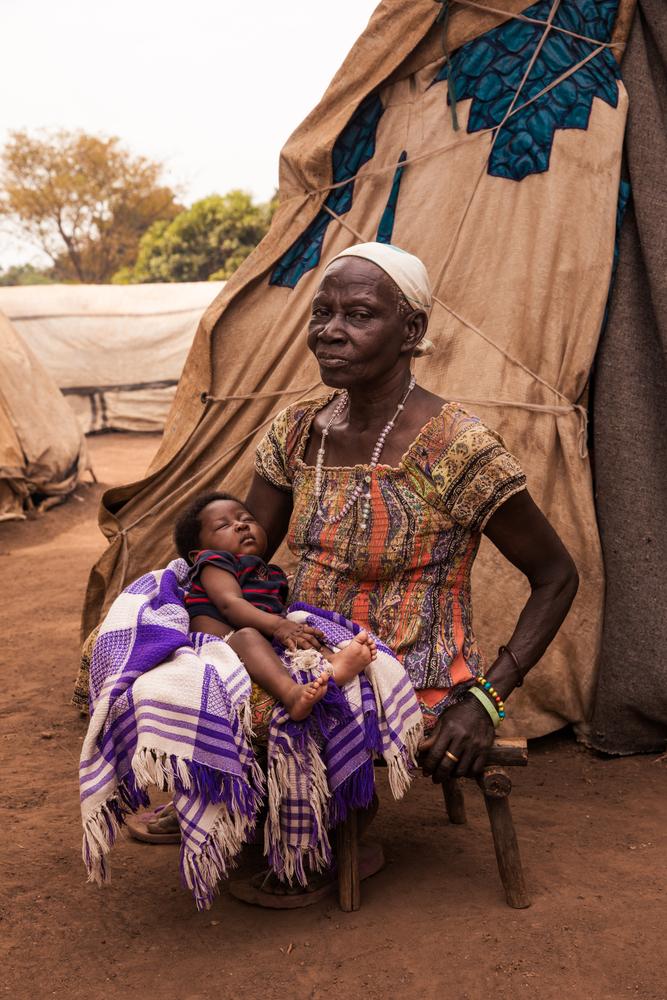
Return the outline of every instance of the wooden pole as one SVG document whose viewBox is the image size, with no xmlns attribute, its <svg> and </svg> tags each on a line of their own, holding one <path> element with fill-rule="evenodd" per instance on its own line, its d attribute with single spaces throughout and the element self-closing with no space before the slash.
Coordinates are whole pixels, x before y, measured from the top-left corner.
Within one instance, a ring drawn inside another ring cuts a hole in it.
<svg viewBox="0 0 667 1000">
<path fill-rule="evenodd" d="M 509 802 L 509 795 L 511 791 L 511 781 L 508 775 L 499 768 L 487 768 L 479 781 L 490 822 L 498 868 L 508 905 L 514 908 L 526 908 L 530 906 L 530 899 L 526 889 L 518 845 Z"/>
<path fill-rule="evenodd" d="M 337 827 L 337 852 L 339 904 L 344 913 L 360 910 L 360 889 L 358 843 L 358 818 L 356 809 L 349 812 L 347 820 Z"/>
<path fill-rule="evenodd" d="M 497 737 L 488 752 L 486 760 L 488 765 L 513 766 L 526 766 L 528 761 L 528 754 L 527 743 L 525 739 L 517 739 L 501 738 Z"/>
<path fill-rule="evenodd" d="M 447 814 L 451 823 L 459 825 L 466 823 L 465 802 L 460 780 L 454 779 L 446 779 L 442 784 L 443 792 Z"/>
</svg>

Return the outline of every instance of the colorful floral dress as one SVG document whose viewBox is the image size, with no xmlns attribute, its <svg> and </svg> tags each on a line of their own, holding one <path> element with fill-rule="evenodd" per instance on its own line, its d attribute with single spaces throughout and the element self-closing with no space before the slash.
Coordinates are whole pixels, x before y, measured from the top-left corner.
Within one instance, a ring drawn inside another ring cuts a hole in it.
<svg viewBox="0 0 667 1000">
<path fill-rule="evenodd" d="M 299 561 L 291 587 L 291 599 L 336 611 L 372 630 L 398 654 L 418 694 L 428 724 L 458 697 L 482 667 L 481 655 L 473 632 L 470 575 L 483 528 L 494 512 L 512 495 L 526 488 L 526 479 L 517 461 L 505 448 L 501 437 L 455 403 L 447 403 L 422 429 L 396 466 L 327 467 L 323 471 L 322 505 L 326 518 L 336 514 L 362 478 L 371 495 L 371 511 L 366 528 L 360 524 L 361 502 L 333 525 L 319 516 L 315 490 L 315 468 L 303 462 L 312 423 L 317 412 L 334 396 L 327 397 L 299 402 L 281 412 L 258 447 L 255 466 L 257 474 L 277 488 L 292 493 L 293 510 L 286 542 Z"/>
</svg>

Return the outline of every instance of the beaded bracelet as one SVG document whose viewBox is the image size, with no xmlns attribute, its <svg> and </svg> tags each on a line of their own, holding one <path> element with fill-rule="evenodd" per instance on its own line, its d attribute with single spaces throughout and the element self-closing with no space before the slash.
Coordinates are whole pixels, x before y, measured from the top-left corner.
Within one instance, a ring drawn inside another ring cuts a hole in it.
<svg viewBox="0 0 667 1000">
<path fill-rule="evenodd" d="M 498 715 L 501 720 L 505 717 L 505 706 L 501 697 L 489 681 L 482 675 L 478 675 L 475 679 L 475 683 L 479 685 L 485 692 L 488 696 L 492 697 L 496 703 Z"/>
<path fill-rule="evenodd" d="M 469 689 L 468 693 L 474 696 L 480 703 L 491 718 L 494 728 L 496 728 L 500 725 L 501 719 L 494 704 L 488 696 L 480 689 L 473 686 Z"/>
<path fill-rule="evenodd" d="M 522 686 L 524 678 L 519 661 L 515 653 L 509 646 L 501 645 L 498 650 L 498 656 L 505 654 L 509 655 L 513 662 L 518 678 L 519 678 L 516 685 L 518 687 Z"/>
</svg>

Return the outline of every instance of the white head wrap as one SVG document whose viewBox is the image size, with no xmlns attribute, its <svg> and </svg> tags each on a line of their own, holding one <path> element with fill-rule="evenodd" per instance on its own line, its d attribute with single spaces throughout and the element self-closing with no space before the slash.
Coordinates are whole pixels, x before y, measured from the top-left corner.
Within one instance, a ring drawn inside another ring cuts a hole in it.
<svg viewBox="0 0 667 1000">
<path fill-rule="evenodd" d="M 343 250 L 328 262 L 327 268 L 335 261 L 347 256 L 358 257 L 370 261 L 383 270 L 395 283 L 408 301 L 414 308 L 424 310 L 428 315 L 432 305 L 432 296 L 429 278 L 425 266 L 418 257 L 391 244 L 369 242 L 355 245 Z M 431 352 L 432 346 L 430 341 L 422 340 L 415 350 L 415 355 L 423 355 Z"/>
</svg>

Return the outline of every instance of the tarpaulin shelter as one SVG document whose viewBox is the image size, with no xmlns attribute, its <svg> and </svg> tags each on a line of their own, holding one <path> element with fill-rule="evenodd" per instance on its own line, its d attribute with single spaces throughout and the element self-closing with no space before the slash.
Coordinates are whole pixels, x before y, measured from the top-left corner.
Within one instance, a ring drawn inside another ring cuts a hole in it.
<svg viewBox="0 0 667 1000">
<path fill-rule="evenodd" d="M 65 395 L 85 433 L 109 429 L 128 431 L 162 431 L 176 388 L 201 315 L 224 286 L 224 282 L 197 282 L 124 286 L 104 285 L 57 285 L 0 287 L 0 306 Z"/>
<path fill-rule="evenodd" d="M 595 704 L 588 742 L 605 752 L 626 753 L 664 749 L 667 744 L 667 631 L 665 568 L 667 564 L 667 275 L 667 191 L 664 174 L 667 157 L 667 6 L 663 0 L 640 0 L 622 67 L 631 102 L 625 144 L 626 167 L 632 194 L 621 235 L 617 273 L 606 326 L 596 359 L 593 398 L 596 501 L 607 579 L 603 637 Z"/>
<path fill-rule="evenodd" d="M 71 493 L 89 467 L 84 437 L 76 419 L 54 381 L 47 373 L 5 316 L 0 313 L 0 521 L 23 518 L 26 509 L 47 505 Z"/>
<path fill-rule="evenodd" d="M 123 584 L 172 556 L 171 530 L 176 512 L 199 491 L 220 485 L 242 494 L 250 479 L 254 448 L 273 416 L 289 402 L 321 392 L 318 369 L 306 350 L 304 334 L 311 300 L 326 261 L 345 246 L 368 238 L 391 242 L 419 255 L 429 268 L 436 297 L 429 332 L 436 353 L 415 363 L 418 377 L 427 388 L 467 406 L 500 431 L 527 471 L 530 489 L 573 553 L 582 581 L 573 609 L 548 653 L 513 698 L 508 728 L 535 737 L 571 722 L 583 729 L 590 716 L 601 637 L 604 577 L 586 444 L 586 388 L 607 304 L 613 264 L 627 95 L 618 68 L 634 5 L 630 0 L 552 0 L 449 3 L 446 9 L 430 0 L 383 0 L 321 101 L 283 147 L 280 168 L 280 205 L 268 234 L 203 316 L 158 451 L 145 480 L 105 493 L 100 524 L 111 543 L 90 576 L 82 629 L 87 634 Z M 474 574 L 476 632 L 489 654 L 508 637 L 526 597 L 526 581 L 484 541 Z"/>
</svg>

